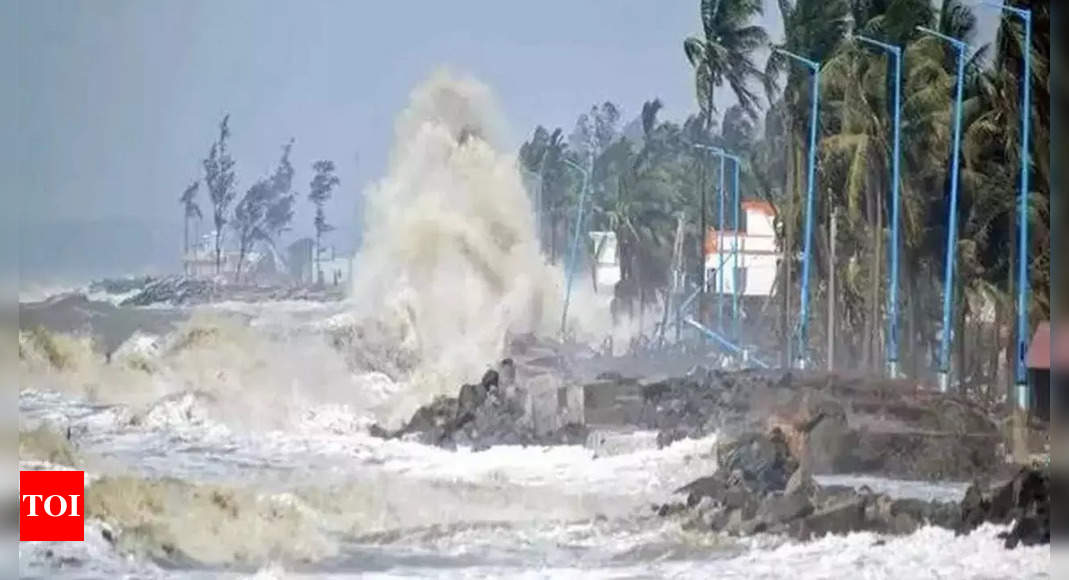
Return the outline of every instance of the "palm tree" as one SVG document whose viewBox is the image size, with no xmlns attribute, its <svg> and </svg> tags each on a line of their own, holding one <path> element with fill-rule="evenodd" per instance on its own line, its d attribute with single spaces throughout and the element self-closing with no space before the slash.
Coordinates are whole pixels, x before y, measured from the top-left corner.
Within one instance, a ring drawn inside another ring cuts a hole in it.
<svg viewBox="0 0 1069 580">
<path fill-rule="evenodd" d="M 563 246 L 563 238 L 567 232 L 567 218 L 577 202 L 576 189 L 577 180 L 573 171 L 564 162 L 565 158 L 580 163 L 569 150 L 562 128 L 556 128 L 551 132 L 539 125 L 530 139 L 520 147 L 519 160 L 524 169 L 540 176 L 541 200 L 544 219 L 543 227 L 547 232 L 539 232 L 540 239 L 549 238 L 545 241 L 551 262 L 556 263 L 559 246 Z"/>
<path fill-rule="evenodd" d="M 196 195 L 199 189 L 199 181 L 194 181 L 186 188 L 180 197 L 179 202 L 183 205 L 184 211 L 184 245 L 183 262 L 188 256 L 190 247 L 189 240 L 189 224 L 191 219 L 202 220 L 202 213 L 198 205 L 195 200 Z M 185 267 L 186 274 L 189 274 L 189 266 L 186 262 Z"/>
<path fill-rule="evenodd" d="M 705 119 L 707 132 L 716 113 L 714 101 L 714 91 L 726 82 L 745 111 L 753 117 L 757 116 L 759 105 L 758 97 L 752 86 L 752 82 L 763 83 L 763 74 L 754 61 L 755 53 L 769 44 L 769 36 L 763 27 L 752 23 L 754 18 L 762 14 L 762 0 L 701 0 L 700 11 L 702 26 L 702 36 L 690 36 L 684 42 L 684 51 L 695 71 L 696 94 L 700 109 Z"/>
<path fill-rule="evenodd" d="M 626 314 L 633 317 L 637 306 L 640 325 L 645 310 L 659 298 L 667 299 L 672 243 L 676 222 L 675 213 L 682 205 L 677 184 L 681 173 L 677 163 L 683 150 L 678 127 L 669 123 L 658 123 L 657 115 L 662 107 L 659 98 L 644 103 L 641 116 L 642 141 L 636 152 L 628 139 L 620 139 L 612 143 L 598 158 L 597 165 L 608 179 L 604 195 L 595 202 L 594 213 L 616 236 L 621 277 L 614 290 L 613 310 L 615 315 Z"/>
</svg>

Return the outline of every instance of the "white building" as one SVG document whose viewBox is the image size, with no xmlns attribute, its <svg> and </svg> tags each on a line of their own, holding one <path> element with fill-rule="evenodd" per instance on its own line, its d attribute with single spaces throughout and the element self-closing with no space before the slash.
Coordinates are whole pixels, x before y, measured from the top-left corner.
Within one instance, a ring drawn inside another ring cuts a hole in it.
<svg viewBox="0 0 1069 580">
<path fill-rule="evenodd" d="M 183 257 L 183 271 L 186 275 L 199 278 L 211 278 L 217 274 L 233 276 L 235 272 L 238 259 L 238 253 L 228 247 L 224 238 L 220 254 L 219 272 L 216 271 L 215 238 L 215 231 L 201 235 L 197 240 L 192 240 L 188 251 Z"/>
<path fill-rule="evenodd" d="M 325 247 L 320 260 L 320 267 L 323 277 L 322 283 L 326 286 L 348 286 L 352 278 L 354 256 L 336 253 L 332 245 L 328 252 Z"/>
<path fill-rule="evenodd" d="M 769 203 L 761 201 L 742 202 L 741 231 L 719 231 L 709 227 L 705 245 L 706 275 L 707 286 L 712 293 L 734 294 L 737 285 L 741 296 L 768 296 L 772 294 L 780 257 L 776 244 L 774 229 L 774 211 Z"/>
<path fill-rule="evenodd" d="M 235 279 L 239 260 L 241 264 L 242 272 L 240 283 L 284 283 L 288 281 L 287 260 L 274 247 L 264 244 L 257 244 L 254 249 L 249 249 L 243 257 L 224 237 L 220 255 L 219 271 L 216 271 L 216 264 L 214 232 L 210 232 L 193 241 L 189 250 L 183 257 L 183 273 L 188 276 L 200 278 L 212 278 L 218 275 L 230 280 Z"/>
<path fill-rule="evenodd" d="M 613 231 L 592 231 L 589 235 L 593 244 L 594 254 L 595 281 L 598 294 L 605 294 L 612 295 L 616 284 L 621 278 L 621 274 L 616 236 Z"/>
</svg>

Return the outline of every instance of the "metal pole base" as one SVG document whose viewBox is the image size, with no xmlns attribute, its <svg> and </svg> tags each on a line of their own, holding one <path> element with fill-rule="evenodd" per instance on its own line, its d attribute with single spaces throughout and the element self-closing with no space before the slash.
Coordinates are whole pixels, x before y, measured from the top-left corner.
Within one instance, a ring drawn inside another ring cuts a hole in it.
<svg viewBox="0 0 1069 580">
<path fill-rule="evenodd" d="M 888 364 L 888 374 L 889 378 L 894 379 L 899 378 L 899 366 L 898 361 L 891 360 Z"/>
<path fill-rule="evenodd" d="M 946 371 L 942 371 L 938 373 L 939 389 L 941 393 L 947 393 L 949 389 L 949 375 Z"/>
<path fill-rule="evenodd" d="M 1027 384 L 1021 383 L 1017 383 L 1016 388 L 1017 408 L 1022 411 L 1028 411 L 1029 407 L 1029 392 Z"/>
</svg>

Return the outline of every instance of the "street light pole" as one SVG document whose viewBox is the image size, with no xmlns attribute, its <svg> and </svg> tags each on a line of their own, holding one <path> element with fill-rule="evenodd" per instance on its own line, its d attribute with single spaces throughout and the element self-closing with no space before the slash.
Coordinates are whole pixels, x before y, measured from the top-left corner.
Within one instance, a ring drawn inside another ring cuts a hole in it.
<svg viewBox="0 0 1069 580">
<path fill-rule="evenodd" d="M 858 35 L 853 38 L 884 50 L 894 57 L 894 105 L 892 169 L 892 228 L 890 246 L 891 259 L 889 281 L 890 290 L 888 294 L 888 339 L 887 368 L 889 377 L 897 379 L 899 354 L 898 335 L 898 319 L 899 252 L 900 238 L 900 152 L 902 56 L 901 47 L 884 43 L 867 37 Z"/>
<path fill-rule="evenodd" d="M 951 44 L 957 51 L 957 71 L 956 88 L 950 200 L 944 279 L 943 314 L 943 329 L 941 340 L 939 379 L 939 387 L 942 392 L 947 392 L 949 388 L 950 354 L 952 329 L 951 322 L 951 314 L 953 303 L 953 280 L 956 257 L 957 233 L 957 212 L 962 109 L 962 99 L 964 68 L 964 60 L 967 44 L 959 39 L 953 38 L 926 27 L 916 27 L 921 31 L 941 39 Z"/>
<path fill-rule="evenodd" d="M 734 239 L 732 260 L 733 272 L 733 336 L 736 343 L 740 342 L 740 319 L 739 304 L 740 286 L 738 273 L 740 269 L 739 260 L 740 226 L 740 185 L 739 181 L 740 169 L 740 158 L 732 156 L 734 162 L 733 167 L 734 213 Z"/>
<path fill-rule="evenodd" d="M 798 329 L 798 342 L 796 366 L 800 369 L 804 369 L 806 365 L 806 347 L 808 323 L 810 266 L 812 253 L 812 237 L 814 203 L 815 161 L 819 107 L 820 63 L 782 49 L 772 49 L 806 66 L 811 70 L 812 80 L 807 182 L 806 217 L 805 222 L 802 283 Z"/>
<path fill-rule="evenodd" d="M 724 221 L 725 205 L 725 158 L 721 153 L 720 158 L 718 181 L 719 179 L 719 200 L 717 250 L 719 257 L 719 263 L 717 271 L 717 298 L 718 320 L 718 328 L 723 334 L 723 305 L 724 283 L 724 229 L 725 225 Z"/>
<path fill-rule="evenodd" d="M 723 292 L 723 274 L 725 259 L 723 249 L 724 216 L 726 212 L 724 197 L 723 177 L 726 173 L 724 169 L 724 160 L 727 159 L 733 162 L 733 191 L 735 207 L 735 236 L 732 254 L 734 267 L 738 268 L 738 234 L 739 212 L 739 175 L 741 158 L 718 147 L 700 144 L 692 144 L 696 148 L 706 150 L 719 157 L 721 161 L 720 189 L 721 189 L 718 250 L 719 257 L 718 276 L 718 286 L 719 290 L 718 303 L 721 301 Z M 738 340 L 739 317 L 738 294 L 738 282 L 733 277 L 733 316 L 734 338 Z M 719 304 L 719 315 L 722 322 L 723 316 L 722 304 Z M 720 330 L 724 329 L 721 321 Z"/>
<path fill-rule="evenodd" d="M 1020 129 L 1021 133 L 1020 158 L 1018 223 L 1019 231 L 1017 266 L 1017 330 L 1015 376 L 1017 403 L 1020 410 L 1027 410 L 1030 404 L 1026 381 L 1027 377 L 1025 360 L 1028 336 L 1028 303 L 1027 298 L 1029 290 L 1028 264 L 1029 248 L 1029 212 L 1030 126 L 1029 119 L 1031 111 L 1031 56 L 1032 10 L 981 0 L 980 4 L 990 7 L 997 8 L 1021 18 L 1024 29 L 1025 39 L 1021 48 L 1024 64 L 1022 79 L 1022 93 L 1020 105 Z"/>
<path fill-rule="evenodd" d="M 562 339 L 565 335 L 572 283 L 574 275 L 577 257 L 577 249 L 579 240 L 586 194 L 589 183 L 589 171 L 568 159 L 564 159 L 565 163 L 580 172 L 583 177 L 581 186 L 572 245 L 568 262 L 566 266 L 566 285 L 560 331 Z"/>
</svg>

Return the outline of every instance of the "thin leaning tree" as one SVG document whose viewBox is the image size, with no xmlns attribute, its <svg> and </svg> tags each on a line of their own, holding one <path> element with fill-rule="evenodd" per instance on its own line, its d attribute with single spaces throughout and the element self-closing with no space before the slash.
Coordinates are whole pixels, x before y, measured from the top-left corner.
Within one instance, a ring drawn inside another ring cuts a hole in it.
<svg viewBox="0 0 1069 580">
<path fill-rule="evenodd" d="M 340 183 L 340 179 L 334 174 L 335 166 L 331 160 L 321 160 L 313 163 L 314 176 L 310 184 L 308 199 L 316 206 L 316 210 L 313 224 L 316 236 L 315 241 L 314 257 L 316 269 L 316 279 L 319 284 L 323 284 L 323 276 L 321 264 L 321 257 L 322 249 L 321 244 L 323 235 L 333 230 L 333 226 L 326 221 L 324 207 L 327 201 L 331 198 L 333 189 Z"/>
</svg>

